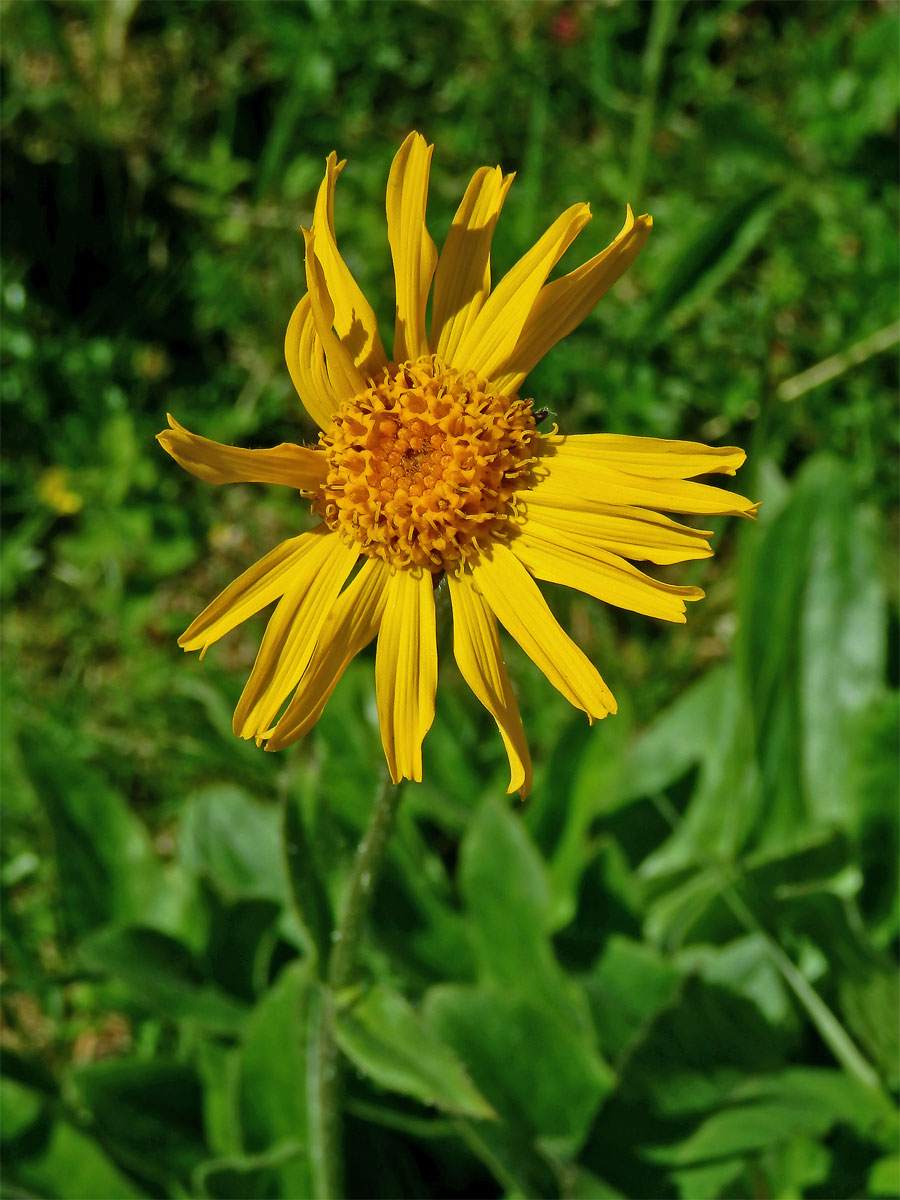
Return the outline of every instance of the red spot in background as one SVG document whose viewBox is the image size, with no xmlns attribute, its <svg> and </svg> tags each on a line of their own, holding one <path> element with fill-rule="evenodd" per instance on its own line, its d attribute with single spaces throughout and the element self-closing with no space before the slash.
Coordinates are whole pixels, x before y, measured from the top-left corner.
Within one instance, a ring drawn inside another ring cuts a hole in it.
<svg viewBox="0 0 900 1200">
<path fill-rule="evenodd" d="M 581 26 L 575 11 L 570 8 L 566 8 L 556 14 L 550 24 L 550 36 L 558 45 L 567 46 L 572 44 L 581 37 Z"/>
</svg>

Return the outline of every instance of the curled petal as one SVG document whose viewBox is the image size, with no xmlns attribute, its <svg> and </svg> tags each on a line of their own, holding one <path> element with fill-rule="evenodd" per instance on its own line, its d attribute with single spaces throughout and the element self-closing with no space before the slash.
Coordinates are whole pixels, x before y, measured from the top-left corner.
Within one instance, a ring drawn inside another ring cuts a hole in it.
<svg viewBox="0 0 900 1200">
<path fill-rule="evenodd" d="M 157 435 L 157 439 L 165 450 L 187 471 L 199 478 L 217 485 L 239 482 L 277 483 L 303 491 L 314 492 L 324 480 L 326 471 L 325 456 L 321 451 L 286 443 L 267 449 L 245 449 L 224 445 L 189 432 L 168 413 L 169 429 Z"/>
<path fill-rule="evenodd" d="M 309 295 L 305 295 L 294 309 L 286 331 L 284 352 L 287 366 L 294 386 L 306 410 L 320 428 L 324 430 L 328 428 L 339 401 L 328 375 L 322 342 L 317 333 Z"/>
<path fill-rule="evenodd" d="M 578 234 L 590 220 L 590 210 L 587 204 L 575 204 L 564 212 L 538 241 L 500 281 L 474 320 L 468 326 L 450 363 L 458 368 L 471 370 L 483 378 L 493 379 L 501 371 L 513 352 L 536 299 L 549 273 Z"/>
<path fill-rule="evenodd" d="M 527 374 L 554 345 L 574 329 L 631 265 L 646 242 L 652 227 L 652 218 L 647 214 L 634 219 L 631 207 L 627 206 L 626 219 L 621 231 L 610 245 L 589 261 L 560 279 L 550 282 L 542 288 L 529 313 L 514 348 L 499 369 L 495 384 L 505 395 L 517 392 Z"/>
<path fill-rule="evenodd" d="M 306 252 L 306 279 L 315 329 L 324 351 L 328 374 L 335 396 L 339 402 L 349 399 L 365 390 L 366 381 L 356 365 L 350 352 L 333 329 L 335 310 L 316 251 L 316 239 L 311 231 L 303 230 Z"/>
<path fill-rule="evenodd" d="M 452 362 L 459 342 L 480 311 L 491 290 L 490 249 L 496 223 L 514 175 L 504 177 L 500 168 L 482 167 L 472 178 L 452 223 L 439 258 L 435 278 L 431 340 L 432 349 L 446 362 Z"/>
<path fill-rule="evenodd" d="M 326 173 L 317 195 L 313 223 L 313 232 L 316 238 L 316 252 L 334 308 L 334 329 L 362 375 L 370 380 L 387 362 L 374 313 L 337 248 L 334 223 L 334 195 L 336 181 L 346 161 L 338 162 L 336 154 L 332 151 L 326 162 Z"/>
</svg>

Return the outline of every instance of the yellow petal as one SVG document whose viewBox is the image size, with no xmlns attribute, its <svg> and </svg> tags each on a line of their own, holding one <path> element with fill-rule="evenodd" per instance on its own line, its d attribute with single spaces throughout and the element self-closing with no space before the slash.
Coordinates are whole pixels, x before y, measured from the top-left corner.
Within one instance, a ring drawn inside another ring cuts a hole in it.
<svg viewBox="0 0 900 1200">
<path fill-rule="evenodd" d="M 365 390 L 367 384 L 347 348 L 333 330 L 334 308 L 325 280 L 325 276 L 317 256 L 315 235 L 310 231 L 303 230 L 306 254 L 306 279 L 315 329 L 324 351 L 328 374 L 334 394 L 338 402 L 350 399 Z"/>
<path fill-rule="evenodd" d="M 327 374 L 323 347 L 316 330 L 309 296 L 305 295 L 294 309 L 287 328 L 285 340 L 285 358 L 292 381 L 304 407 L 319 427 L 324 430 L 328 428 L 339 402 Z"/>
<path fill-rule="evenodd" d="M 437 260 L 437 250 L 426 228 L 425 217 L 430 166 L 433 149 L 420 134 L 413 132 L 404 141 L 393 161 L 388 180 L 386 203 L 388 234 L 396 282 L 396 320 L 393 356 L 397 364 L 429 353 L 425 320 L 426 304 Z"/>
<path fill-rule="evenodd" d="M 266 734 L 268 750 L 279 750 L 303 737 L 318 721 L 330 696 L 349 663 L 376 635 L 382 618 L 389 569 L 383 559 L 367 558 L 359 572 L 337 599 L 323 626 L 311 660 L 288 707 L 276 726 Z"/>
<path fill-rule="evenodd" d="M 165 450 L 186 470 L 197 477 L 214 484 L 241 482 L 276 483 L 308 492 L 314 492 L 324 480 L 326 471 L 325 456 L 321 451 L 284 443 L 270 449 L 249 450 L 221 444 L 189 432 L 168 413 L 169 429 L 157 435 L 157 439 Z"/>
<path fill-rule="evenodd" d="M 437 679 L 437 658 L 432 575 L 415 568 L 396 570 L 388 582 L 384 613 L 378 637 L 376 656 L 376 695 L 383 746 L 392 780 L 397 783 L 403 778 L 422 781 L 422 742 L 434 719 L 434 702 Z"/>
<path fill-rule="evenodd" d="M 243 691 L 234 715 L 234 733 L 245 738 L 255 737 L 267 729 L 280 706 L 299 681 L 310 659 L 321 628 L 358 556 L 358 550 L 330 531 L 294 566 L 288 587 L 270 619 L 250 677 Z"/>
<path fill-rule="evenodd" d="M 500 281 L 473 321 L 468 325 L 450 364 L 460 370 L 472 370 L 482 378 L 491 379 L 504 367 L 513 351 L 533 305 L 549 273 L 576 236 L 590 219 L 590 210 L 587 204 L 575 204 L 558 218 L 537 243 Z"/>
<path fill-rule="evenodd" d="M 316 238 L 316 255 L 321 265 L 327 288 L 334 305 L 334 329 L 365 379 L 372 379 L 387 362 L 374 313 L 337 248 L 334 223 L 334 195 L 336 181 L 346 161 L 339 162 L 333 151 L 326 160 L 326 174 L 318 192 L 313 221 L 313 232 Z"/>
<path fill-rule="evenodd" d="M 543 506 L 533 498 L 526 503 L 519 502 L 526 523 L 533 521 L 588 545 L 596 545 L 626 558 L 649 561 L 659 565 L 708 558 L 713 552 L 708 543 L 711 532 L 682 525 L 663 515 L 650 510 L 621 505 L 598 505 L 590 510 Z"/>
<path fill-rule="evenodd" d="M 494 543 L 488 555 L 479 556 L 471 565 L 474 582 L 501 623 L 557 689 L 576 707 L 586 712 L 590 718 L 601 718 L 616 710 L 616 702 L 597 671 L 578 647 L 568 637 L 556 621 L 530 574 L 512 552 L 500 543 Z"/>
<path fill-rule="evenodd" d="M 177 641 L 185 651 L 204 650 L 232 629 L 283 595 L 290 585 L 295 570 L 306 556 L 313 552 L 319 543 L 331 535 L 324 523 L 313 530 L 283 542 L 254 564 L 223 591 L 195 620 Z"/>
<path fill-rule="evenodd" d="M 712 447 L 702 443 L 612 434 L 590 434 L 586 435 L 546 435 L 540 440 L 548 456 L 590 468 L 603 464 L 628 473 L 650 478 L 684 479 L 711 473 L 721 473 L 733 476 L 746 460 L 746 453 L 736 446 Z"/>
<path fill-rule="evenodd" d="M 685 600 L 700 600 L 704 594 L 700 588 L 665 584 L 650 577 L 619 556 L 587 543 L 578 543 L 558 531 L 530 520 L 511 545 L 511 550 L 536 578 L 580 590 L 606 603 L 645 615 L 679 623 L 685 623 Z"/>
<path fill-rule="evenodd" d="M 621 504 L 686 514 L 723 515 L 755 517 L 760 504 L 737 494 L 707 485 L 678 479 L 645 478 L 602 465 L 568 460 L 562 455 L 556 457 L 540 457 L 540 468 L 547 473 L 536 485 L 521 497 L 527 502 L 531 499 L 542 505 L 595 511 L 601 506 Z"/>
<path fill-rule="evenodd" d="M 452 223 L 439 258 L 436 270 L 430 345 L 447 364 L 453 364 L 456 346 L 490 294 L 490 249 L 496 223 L 514 175 L 503 177 L 500 168 L 482 167 L 474 174 Z"/>
<path fill-rule="evenodd" d="M 497 388 L 506 395 L 517 392 L 526 375 L 549 350 L 576 327 L 631 265 L 646 242 L 652 226 L 652 218 L 646 214 L 635 219 L 628 205 L 626 219 L 621 231 L 609 246 L 579 268 L 543 287 L 527 317 L 518 341 L 495 380 Z"/>
<path fill-rule="evenodd" d="M 483 597 L 474 586 L 471 575 L 465 569 L 448 574 L 453 613 L 454 654 L 461 673 L 474 693 L 495 719 L 506 749 L 511 772 L 508 793 L 520 791 L 523 800 L 530 791 L 532 779 L 532 765 L 518 707 L 509 680 L 499 641 L 496 618 Z"/>
</svg>

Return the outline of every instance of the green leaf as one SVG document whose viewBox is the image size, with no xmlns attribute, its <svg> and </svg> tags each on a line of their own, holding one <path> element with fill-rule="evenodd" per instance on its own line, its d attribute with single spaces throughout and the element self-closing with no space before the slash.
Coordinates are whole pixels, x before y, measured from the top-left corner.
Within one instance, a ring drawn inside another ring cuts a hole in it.
<svg viewBox="0 0 900 1200">
<path fill-rule="evenodd" d="M 568 1020 L 528 999 L 502 991 L 453 986 L 439 986 L 426 993 L 424 1012 L 427 1021 L 445 1043 L 453 1047 L 476 1085 L 496 1111 L 531 1137 L 539 1138 L 563 1155 L 575 1155 L 600 1104 L 612 1087 L 612 1073 L 584 1037 L 580 1037 Z"/>
<path fill-rule="evenodd" d="M 14 1181 L 27 1189 L 29 1194 L 57 1198 L 61 1200 L 83 1200 L 86 1196 L 94 1200 L 130 1200 L 147 1195 L 135 1183 L 118 1169 L 94 1140 L 65 1121 L 57 1121 L 48 1144 L 38 1158 L 5 1162 L 8 1183 Z"/>
<path fill-rule="evenodd" d="M 855 810 L 847 791 L 852 746 L 846 733 L 856 715 L 866 710 L 880 690 L 884 664 L 884 595 L 876 560 L 876 527 L 871 514 L 856 504 L 846 467 L 828 458 L 808 461 L 797 479 L 789 502 L 762 531 L 758 543 L 742 565 L 741 635 L 738 646 L 749 691 L 766 810 L 759 814 L 761 840 L 781 847 L 813 823 L 821 826 L 846 825 Z"/>
<path fill-rule="evenodd" d="M 810 531 L 809 562 L 799 633 L 802 640 L 800 691 L 802 710 L 802 749 L 805 783 L 817 820 L 845 822 L 848 805 L 848 770 L 853 744 L 846 734 L 854 718 L 868 708 L 881 689 L 886 658 L 886 620 L 884 587 L 879 556 L 879 526 L 874 510 L 856 504 L 846 468 L 824 461 L 806 466 L 799 487 L 814 494 L 819 509 Z"/>
<path fill-rule="evenodd" d="M 614 1062 L 619 1059 L 658 1011 L 674 998 L 680 979 L 679 972 L 669 964 L 652 948 L 619 936 L 613 936 L 609 941 L 591 973 L 584 982 L 600 1044 L 604 1051 Z"/>
<path fill-rule="evenodd" d="M 38 1093 L 5 1075 L 0 1077 L 0 1140 L 7 1142 L 13 1141 L 35 1124 L 45 1110 L 45 1099 Z"/>
<path fill-rule="evenodd" d="M 274 1153 L 277 1147 L 289 1144 L 309 1147 L 309 1122 L 306 1087 L 307 1070 L 308 1012 L 311 981 L 309 964 L 296 961 L 287 965 L 254 1009 L 246 1025 L 239 1068 L 238 1103 L 244 1135 L 244 1150 L 255 1155 Z M 302 1156 L 292 1155 L 269 1170 L 276 1171 L 279 1182 L 279 1194 L 287 1196 L 308 1196 L 313 1194 L 313 1181 L 305 1152 Z"/>
<path fill-rule="evenodd" d="M 27 730 L 21 734 L 22 754 L 36 792 L 42 802 L 52 828 L 59 887 L 62 934 L 72 940 L 111 920 L 137 920 L 171 929 L 176 921 L 180 898 L 166 876 L 141 822 L 130 811 L 121 796 L 109 787 L 103 778 L 79 759 L 75 738 L 47 722 L 38 730 Z"/>
<path fill-rule="evenodd" d="M 70 1077 L 80 1103 L 90 1112 L 98 1134 L 120 1161 L 143 1177 L 167 1189 L 177 1180 L 186 1184 L 197 1165 L 207 1157 L 203 1128 L 202 1091 L 198 1077 L 189 1066 L 160 1058 L 153 1061 L 122 1060 L 96 1063 L 74 1070 Z"/>
<path fill-rule="evenodd" d="M 690 976 L 684 980 L 675 996 L 654 1015 L 621 1064 L 616 1091 L 609 1096 L 587 1139 L 580 1162 L 627 1195 L 658 1196 L 670 1193 L 671 1181 L 663 1159 L 666 1150 L 678 1145 L 709 1113 L 718 1111 L 747 1076 L 762 1075 L 779 1067 L 789 1046 L 785 1030 L 766 1022 L 756 1005 L 720 986 Z M 653 1159 L 647 1154 L 654 1147 Z"/>
<path fill-rule="evenodd" d="M 281 857 L 278 810 L 273 806 L 264 806 L 235 786 L 215 783 L 195 793 L 187 802 L 179 838 L 180 862 L 189 873 L 208 879 L 226 900 L 247 899 L 268 899 L 283 903 L 287 902 L 287 889 Z"/>
<path fill-rule="evenodd" d="M 895 1198 L 900 1196 L 900 1155 L 893 1155 L 884 1157 L 875 1162 L 870 1169 L 868 1179 L 868 1191 L 871 1196 L 876 1197 Z"/>
<path fill-rule="evenodd" d="M 467 905 L 470 928 L 475 936 L 482 978 L 500 987 L 541 1000 L 551 1008 L 566 1008 L 570 1019 L 586 1028 L 590 1026 L 580 993 L 565 976 L 554 959 L 546 931 L 551 920 L 551 897 L 547 869 L 521 822 L 506 805 L 488 797 L 469 824 L 461 849 L 460 886 Z"/>
<path fill-rule="evenodd" d="M 327 964 L 331 946 L 332 917 L 328 897 L 319 874 L 320 867 L 315 857 L 298 802 L 286 791 L 283 801 L 281 834 L 285 865 L 294 912 L 304 933 L 309 950 L 316 955 L 321 970 Z"/>
<path fill-rule="evenodd" d="M 876 944 L 888 949 L 900 929 L 900 891 L 897 886 L 895 865 L 884 852 L 884 847 L 900 843 L 900 778 L 897 771 L 897 731 L 900 726 L 900 694 L 893 692 L 877 700 L 847 732 L 852 747 L 848 775 L 848 794 L 857 798 L 857 808 L 851 815 L 851 833 L 858 847 L 858 859 L 862 880 L 859 903 Z"/>
<path fill-rule="evenodd" d="M 769 944 L 763 935 L 756 933 L 728 942 L 722 946 L 703 944 L 687 946 L 678 956 L 678 965 L 685 972 L 696 972 L 709 982 L 722 985 L 756 1003 L 763 1015 L 774 1025 L 789 1022 L 791 1013 L 791 998 L 783 978 L 774 964 Z"/>
<path fill-rule="evenodd" d="M 764 1155 L 783 1170 L 787 1165 L 806 1182 L 820 1181 L 828 1173 L 828 1156 L 806 1154 L 802 1163 L 784 1163 L 787 1152 L 797 1150 L 797 1139 L 822 1138 L 837 1124 L 849 1124 L 866 1136 L 883 1121 L 884 1111 L 878 1098 L 843 1072 L 812 1068 L 800 1068 L 742 1082 L 731 1092 L 726 1105 L 708 1115 L 688 1137 L 668 1147 L 645 1149 L 647 1158 L 673 1166 L 684 1200 L 690 1200 L 697 1195 L 721 1194 L 721 1188 L 740 1174 L 746 1165 Z"/>
<path fill-rule="evenodd" d="M 136 1002 L 155 1010 L 161 1015 L 178 1020 L 192 1020 L 211 1030 L 224 1033 L 234 1033 L 240 1029 L 248 1011 L 245 1006 L 220 991 L 210 983 L 184 944 L 158 931 L 137 926 L 101 930 L 81 943 L 79 953 L 82 963 L 89 969 L 117 979 L 129 988 Z"/>
<path fill-rule="evenodd" d="M 492 1108 L 472 1083 L 455 1052 L 440 1040 L 400 993 L 383 985 L 375 985 L 348 1008 L 339 1007 L 335 1015 L 335 1034 L 340 1047 L 353 1063 L 384 1088 L 407 1095 L 451 1113 L 483 1119 L 495 1116 Z"/>
</svg>

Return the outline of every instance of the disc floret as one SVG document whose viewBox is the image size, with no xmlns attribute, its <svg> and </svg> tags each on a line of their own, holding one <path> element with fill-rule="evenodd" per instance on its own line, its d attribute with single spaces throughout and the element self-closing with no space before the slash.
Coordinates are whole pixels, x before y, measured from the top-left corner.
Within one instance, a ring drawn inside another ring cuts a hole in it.
<svg viewBox="0 0 900 1200">
<path fill-rule="evenodd" d="M 317 504 L 329 527 L 358 542 L 362 553 L 383 558 L 396 567 L 420 567 L 435 574 L 509 532 L 515 517 L 515 492 L 529 483 L 536 435 L 531 401 L 499 394 L 472 373 L 450 370 L 434 355 L 414 361 L 386 367 L 382 379 L 339 407 L 327 432 L 319 437 L 327 459 L 327 477 Z"/>
</svg>

